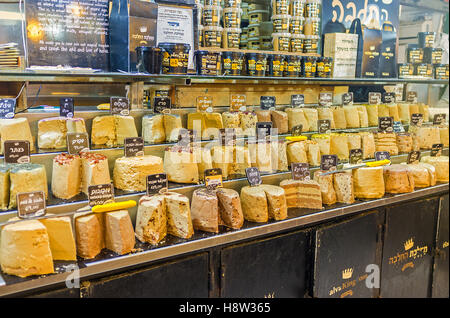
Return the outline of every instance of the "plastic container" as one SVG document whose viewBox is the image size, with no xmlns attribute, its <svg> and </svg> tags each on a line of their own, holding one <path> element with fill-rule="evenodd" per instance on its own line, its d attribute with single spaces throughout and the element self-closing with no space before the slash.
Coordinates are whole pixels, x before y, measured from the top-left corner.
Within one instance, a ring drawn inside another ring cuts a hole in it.
<svg viewBox="0 0 450 318">
<path fill-rule="evenodd" d="M 222 35 L 223 29 L 222 27 L 212 26 L 205 26 L 203 30 L 203 46 L 206 47 L 214 47 L 219 48 L 221 47 L 222 39 Z"/>
<path fill-rule="evenodd" d="M 302 58 L 301 56 L 293 55 L 286 55 L 285 59 L 284 68 L 284 76 L 287 77 L 300 77 L 302 73 Z"/>
<path fill-rule="evenodd" d="M 290 43 L 290 51 L 293 52 L 302 53 L 303 51 L 304 42 L 305 36 L 302 34 L 291 34 Z"/>
<path fill-rule="evenodd" d="M 317 53 L 318 49 L 319 36 L 309 35 L 305 35 L 303 50 L 304 53 Z"/>
<path fill-rule="evenodd" d="M 203 4 L 209 6 L 221 6 L 221 0 L 203 0 Z"/>
<path fill-rule="evenodd" d="M 224 0 L 224 8 L 240 8 L 241 6 L 241 0 Z M 220 0 L 219 0 L 219 4 L 220 2 Z"/>
<path fill-rule="evenodd" d="M 246 42 L 248 39 L 248 27 L 244 28 L 241 29 L 240 40 L 241 42 L 244 41 Z"/>
<path fill-rule="evenodd" d="M 307 0 L 305 6 L 305 17 L 310 18 L 320 18 L 321 10 L 321 0 Z"/>
<path fill-rule="evenodd" d="M 241 22 L 241 9 L 239 8 L 235 8 L 229 7 L 231 8 L 225 8 L 223 11 L 223 22 L 224 28 L 240 28 Z"/>
<path fill-rule="evenodd" d="M 265 10 L 254 10 L 256 11 L 251 11 L 248 13 L 249 17 L 249 25 L 256 24 L 258 24 L 264 21 L 267 21 L 269 16 L 269 11 Z"/>
<path fill-rule="evenodd" d="M 433 75 L 433 65 L 431 64 L 421 63 L 417 63 L 419 64 L 415 64 L 415 70 L 414 75 L 422 77 L 432 77 Z"/>
<path fill-rule="evenodd" d="M 249 11 L 264 10 L 268 7 L 267 6 L 266 4 L 248 3 L 248 4 L 248 9 Z"/>
<path fill-rule="evenodd" d="M 162 74 L 171 74 L 180 75 L 187 74 L 189 53 L 190 49 L 191 49 L 189 44 L 169 43 L 159 43 L 158 47 L 159 47 L 163 50 L 162 67 Z"/>
<path fill-rule="evenodd" d="M 226 51 L 222 52 L 222 64 L 223 74 L 226 75 L 238 76 L 242 75 L 244 62 L 244 53 L 231 51 Z"/>
<path fill-rule="evenodd" d="M 239 49 L 241 29 L 239 28 L 225 28 L 223 29 L 222 40 L 222 48 L 235 48 Z"/>
<path fill-rule="evenodd" d="M 435 32 L 419 32 L 418 35 L 418 39 L 419 47 L 422 48 L 430 47 L 430 48 L 434 46 L 436 34 Z"/>
<path fill-rule="evenodd" d="M 434 67 L 434 77 L 435 79 L 448 80 L 449 78 L 449 64 L 435 64 Z"/>
<path fill-rule="evenodd" d="M 316 68 L 316 77 L 323 78 L 330 78 L 331 76 L 332 67 L 333 63 L 333 59 L 330 57 L 320 57 L 317 59 Z"/>
<path fill-rule="evenodd" d="M 284 71 L 284 67 L 285 55 L 279 54 L 269 54 L 267 60 L 267 66 L 266 76 L 278 77 L 282 77 L 284 76 L 283 71 Z"/>
<path fill-rule="evenodd" d="M 290 33 L 274 33 L 272 34 L 273 42 L 273 47 L 274 51 L 289 51 L 290 39 Z"/>
<path fill-rule="evenodd" d="M 291 0 L 290 5 L 289 14 L 293 17 L 304 17 L 305 8 L 306 0 Z"/>
<path fill-rule="evenodd" d="M 272 51 L 273 49 L 272 37 L 270 36 L 261 36 L 259 37 L 260 45 L 260 50 L 267 51 Z"/>
<path fill-rule="evenodd" d="M 408 44 L 406 52 L 407 54 L 407 62 L 416 64 L 417 63 L 423 63 L 423 49 L 421 48 L 416 44 Z"/>
<path fill-rule="evenodd" d="M 247 49 L 250 50 L 260 50 L 260 41 L 259 37 L 255 37 L 253 38 L 249 38 L 247 44 Z"/>
<path fill-rule="evenodd" d="M 272 15 L 289 14 L 289 6 L 290 0 L 271 0 L 272 6 Z"/>
<path fill-rule="evenodd" d="M 196 70 L 198 75 L 218 76 L 222 75 L 222 64 L 221 53 L 219 52 L 199 51 L 195 51 Z"/>
<path fill-rule="evenodd" d="M 319 35 L 320 29 L 320 19 L 318 18 L 306 18 L 304 24 L 303 33 L 306 35 Z"/>
<path fill-rule="evenodd" d="M 205 5 L 203 8 L 202 15 L 202 25 L 206 27 L 207 26 L 220 26 L 220 21 L 222 9 L 220 6 Z"/>
<path fill-rule="evenodd" d="M 161 48 L 155 47 L 146 47 L 142 46 L 140 47 L 136 47 L 135 49 L 137 56 L 137 68 L 138 72 L 145 73 L 156 74 L 160 74 L 161 70 L 162 58 L 163 56 Z"/>
<path fill-rule="evenodd" d="M 201 25 L 196 26 L 198 27 L 198 42 L 200 46 L 203 46 L 203 33 L 204 29 L 203 25 L 199 24 Z"/>
<path fill-rule="evenodd" d="M 307 56 L 303 57 L 303 71 L 302 75 L 307 78 L 314 78 L 316 74 L 317 60 L 317 58 L 312 56 Z"/>
<path fill-rule="evenodd" d="M 292 34 L 303 34 L 305 19 L 306 18 L 300 17 L 291 17 L 289 31 Z"/>
<path fill-rule="evenodd" d="M 290 19 L 291 19 L 290 15 L 284 14 L 280 15 L 274 15 L 272 16 L 273 28 L 273 32 L 276 33 L 289 33 Z"/>
<path fill-rule="evenodd" d="M 399 78 L 409 77 L 410 76 L 414 75 L 414 65 L 411 63 L 399 63 L 398 66 L 398 74 Z"/>
<path fill-rule="evenodd" d="M 248 26 L 248 38 L 260 37 L 260 31 L 259 24 L 252 24 Z"/>
<path fill-rule="evenodd" d="M 442 60 L 443 52 L 444 52 L 442 48 L 433 48 L 427 47 L 423 49 L 423 61 L 424 63 L 435 64 L 441 64 Z"/>
<path fill-rule="evenodd" d="M 250 76 L 265 76 L 266 69 L 267 65 L 267 55 L 263 53 L 246 53 L 246 63 L 247 75 Z"/>
</svg>

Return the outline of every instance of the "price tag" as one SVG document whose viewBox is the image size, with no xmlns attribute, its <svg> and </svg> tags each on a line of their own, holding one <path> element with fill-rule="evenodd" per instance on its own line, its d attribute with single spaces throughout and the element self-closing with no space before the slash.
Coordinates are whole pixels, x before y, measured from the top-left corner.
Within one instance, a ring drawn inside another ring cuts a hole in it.
<svg viewBox="0 0 450 318">
<path fill-rule="evenodd" d="M 292 126 L 291 135 L 294 136 L 301 136 L 302 132 L 302 128 L 303 128 L 302 124 L 298 125 L 297 125 L 293 127 Z"/>
<path fill-rule="evenodd" d="M 114 191 L 113 184 L 109 183 L 107 184 L 92 185 L 88 187 L 88 197 L 89 205 L 92 206 L 99 205 L 107 203 L 114 202 Z"/>
<path fill-rule="evenodd" d="M 79 154 L 80 152 L 89 151 L 89 145 L 88 134 L 86 133 L 67 133 L 67 145 L 68 153 L 71 154 Z"/>
<path fill-rule="evenodd" d="M 274 109 L 276 104 L 276 97 L 274 96 L 261 96 L 260 99 L 260 106 L 262 110 L 265 110 Z"/>
<path fill-rule="evenodd" d="M 350 92 L 342 94 L 342 102 L 343 106 L 353 105 L 353 92 Z"/>
<path fill-rule="evenodd" d="M 295 180 L 309 180 L 310 178 L 309 164 L 307 163 L 291 163 L 291 170 L 292 178 Z"/>
<path fill-rule="evenodd" d="M 223 187 L 223 185 L 222 170 L 219 168 L 216 168 L 212 169 L 207 169 L 204 171 L 205 179 L 205 186 L 210 189 L 212 190 L 219 187 Z"/>
<path fill-rule="evenodd" d="M 161 173 L 159 174 L 155 174 L 147 175 L 146 179 L 147 183 L 146 191 L 148 196 L 149 196 L 162 193 L 162 189 L 168 189 L 168 179 L 166 174 L 165 173 Z"/>
<path fill-rule="evenodd" d="M 265 139 L 268 135 L 269 137 L 271 132 L 272 126 L 272 122 L 257 122 L 256 125 L 256 133 L 257 139 Z"/>
<path fill-rule="evenodd" d="M 197 99 L 197 112 L 205 112 L 212 113 L 213 111 L 212 102 L 212 98 L 209 96 L 198 96 Z"/>
<path fill-rule="evenodd" d="M 420 156 L 421 156 L 421 152 L 419 151 L 410 151 L 407 158 L 407 164 L 411 164 L 414 163 L 419 162 Z"/>
<path fill-rule="evenodd" d="M 389 104 L 394 103 L 395 103 L 396 99 L 396 96 L 394 92 L 385 92 L 387 93 L 383 93 L 383 103 Z"/>
<path fill-rule="evenodd" d="M 17 193 L 17 216 L 22 219 L 29 219 L 46 215 L 46 204 L 45 195 L 44 191 L 33 191 L 35 192 Z"/>
<path fill-rule="evenodd" d="M 399 121 L 394 121 L 393 130 L 394 132 L 399 133 L 405 132 L 404 128 L 401 122 Z"/>
<path fill-rule="evenodd" d="M 246 111 L 246 95 L 240 94 L 232 94 L 230 98 L 230 111 Z"/>
<path fill-rule="evenodd" d="M 373 105 L 373 104 L 377 105 L 381 103 L 381 93 L 377 92 L 369 92 L 369 104 Z"/>
<path fill-rule="evenodd" d="M 144 142 L 143 138 L 139 137 L 130 137 L 124 139 L 124 153 L 125 157 L 145 156 L 144 155 Z"/>
<path fill-rule="evenodd" d="M 180 146 L 185 147 L 192 143 L 196 140 L 196 131 L 194 130 L 188 129 L 184 129 L 184 128 L 179 130 L 178 140 L 177 144 Z"/>
<path fill-rule="evenodd" d="M 293 94 L 295 95 L 291 95 L 291 106 L 294 107 L 303 107 L 305 104 L 305 99 L 303 94 Z"/>
<path fill-rule="evenodd" d="M 73 118 L 74 114 L 74 102 L 73 98 L 60 98 L 60 116 L 63 117 L 69 118 Z"/>
<path fill-rule="evenodd" d="M 220 141 L 222 145 L 231 145 L 235 144 L 236 138 L 236 132 L 234 128 L 226 128 L 222 129 L 219 129 L 220 135 Z"/>
<path fill-rule="evenodd" d="M 5 163 L 30 163 L 30 145 L 29 141 L 17 140 L 8 140 L 4 142 L 4 159 Z"/>
<path fill-rule="evenodd" d="M 381 132 L 393 132 L 394 130 L 394 122 L 393 117 L 379 117 L 378 120 L 378 130 Z"/>
<path fill-rule="evenodd" d="M 319 134 L 330 133 L 331 131 L 331 121 L 327 119 L 323 120 L 318 120 L 318 130 Z"/>
<path fill-rule="evenodd" d="M 406 101 L 410 103 L 417 103 L 418 95 L 416 91 L 410 91 L 407 93 L 407 97 Z"/>
<path fill-rule="evenodd" d="M 362 163 L 363 159 L 363 154 L 362 149 L 351 149 L 349 153 L 349 163 L 352 164 L 358 164 Z"/>
<path fill-rule="evenodd" d="M 165 110 L 170 110 L 171 108 L 171 101 L 170 97 L 155 97 L 153 101 L 153 109 L 155 113 L 162 113 L 167 111 Z"/>
<path fill-rule="evenodd" d="M 433 120 L 433 125 L 440 125 L 445 123 L 446 118 L 446 114 L 444 113 L 440 114 L 435 114 Z"/>
<path fill-rule="evenodd" d="M 375 161 L 379 161 L 387 159 L 388 160 L 390 160 L 390 153 L 386 151 L 378 151 L 374 153 Z"/>
<path fill-rule="evenodd" d="M 417 113 L 413 113 L 411 116 L 411 121 L 410 119 L 411 125 L 420 127 L 421 125 L 422 127 L 423 119 L 423 114 Z"/>
<path fill-rule="evenodd" d="M 249 168 L 246 168 L 246 176 L 248 181 L 251 186 L 256 186 L 262 184 L 262 181 L 259 170 L 257 167 L 253 167 Z"/>
<path fill-rule="evenodd" d="M 319 106 L 332 106 L 333 98 L 333 94 L 331 93 L 319 93 Z"/>
<path fill-rule="evenodd" d="M 338 160 L 338 159 L 337 155 L 322 155 L 321 158 L 321 162 L 320 166 L 322 171 L 324 171 L 335 170 L 337 166 Z"/>
<path fill-rule="evenodd" d="M 431 151 L 430 156 L 437 157 L 441 156 L 443 148 L 443 144 L 433 144 L 432 147 Z"/>
<path fill-rule="evenodd" d="M 0 99 L 0 118 L 5 118 L 7 119 L 14 118 L 15 114 L 16 99 L 9 98 L 7 99 Z"/>
<path fill-rule="evenodd" d="M 113 115 L 117 115 L 128 116 L 130 112 L 130 107 L 128 98 L 122 97 L 111 97 L 110 100 L 110 113 Z"/>
</svg>

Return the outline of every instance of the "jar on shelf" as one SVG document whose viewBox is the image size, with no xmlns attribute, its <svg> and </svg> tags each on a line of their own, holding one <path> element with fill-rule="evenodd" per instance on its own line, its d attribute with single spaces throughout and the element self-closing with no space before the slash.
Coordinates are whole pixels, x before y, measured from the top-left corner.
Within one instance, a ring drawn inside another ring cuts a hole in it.
<svg viewBox="0 0 450 318">
<path fill-rule="evenodd" d="M 269 54 L 267 60 L 267 65 L 268 67 L 266 72 L 266 76 L 279 77 L 283 77 L 284 67 L 285 55 L 279 54 Z"/>
<path fill-rule="evenodd" d="M 221 47 L 222 39 L 222 35 L 223 29 L 222 27 L 214 26 L 205 26 L 203 32 L 203 46 L 206 47 L 212 47 L 219 48 Z"/>
<path fill-rule="evenodd" d="M 304 17 L 305 8 L 306 0 L 291 0 L 290 4 L 290 8 L 289 13 L 292 17 Z"/>
<path fill-rule="evenodd" d="M 408 77 L 414 75 L 414 65 L 411 63 L 399 63 L 398 66 L 398 76 L 399 78 L 403 78 Z"/>
<path fill-rule="evenodd" d="M 224 8 L 240 8 L 241 6 L 241 0 L 224 0 Z"/>
<path fill-rule="evenodd" d="M 290 39 L 290 33 L 273 33 L 272 35 L 273 41 L 273 45 L 274 51 L 289 51 Z"/>
<path fill-rule="evenodd" d="M 449 78 L 449 64 L 435 64 L 434 67 L 434 78 L 437 79 L 444 80 L 448 80 Z"/>
<path fill-rule="evenodd" d="M 267 51 L 272 51 L 273 49 L 272 37 L 270 36 L 260 36 L 259 38 L 260 46 L 260 50 Z"/>
<path fill-rule="evenodd" d="M 242 50 L 246 50 L 248 49 L 247 44 L 248 44 L 248 40 L 244 41 L 241 41 L 240 44 L 240 49 Z"/>
<path fill-rule="evenodd" d="M 421 48 L 416 44 L 408 44 L 406 52 L 407 54 L 407 62 L 416 64 L 417 63 L 423 63 L 423 49 Z"/>
<path fill-rule="evenodd" d="M 284 76 L 287 77 L 299 77 L 301 76 L 302 66 L 302 57 L 297 55 L 286 55 L 285 59 L 284 68 Z"/>
<path fill-rule="evenodd" d="M 289 0 L 272 0 L 272 15 L 289 14 Z"/>
<path fill-rule="evenodd" d="M 417 63 L 419 64 L 415 64 L 415 71 L 414 75 L 416 75 L 422 77 L 432 77 L 433 73 L 433 66 L 432 64 L 422 63 Z"/>
<path fill-rule="evenodd" d="M 206 5 L 203 7 L 202 20 L 202 24 L 205 26 L 218 26 L 220 25 L 220 21 L 222 8 L 219 6 Z"/>
<path fill-rule="evenodd" d="M 304 57 L 303 58 L 303 76 L 307 78 L 314 78 L 316 74 L 316 70 L 317 58 L 312 56 L 306 56 Z"/>
<path fill-rule="evenodd" d="M 209 6 L 221 6 L 221 0 L 203 0 L 203 4 Z"/>
<path fill-rule="evenodd" d="M 243 41 L 247 41 L 248 39 L 248 27 L 243 28 L 241 30 L 240 39 L 241 43 Z"/>
<path fill-rule="evenodd" d="M 290 51 L 293 52 L 302 53 L 303 51 L 304 42 L 305 36 L 302 34 L 291 34 L 290 43 Z"/>
<path fill-rule="evenodd" d="M 331 76 L 332 67 L 333 59 L 330 57 L 319 57 L 318 59 L 317 57 L 316 70 L 316 77 L 323 78 L 330 78 Z"/>
<path fill-rule="evenodd" d="M 259 37 L 255 37 L 257 38 L 249 38 L 247 44 L 247 49 L 250 50 L 260 50 L 260 42 Z"/>
<path fill-rule="evenodd" d="M 228 7 L 230 8 L 225 8 L 223 11 L 223 24 L 225 28 L 239 28 L 241 24 L 241 10 L 242 9 L 238 8 Z"/>
<path fill-rule="evenodd" d="M 225 48 L 235 48 L 239 50 L 241 29 L 239 28 L 225 28 L 223 29 L 222 40 L 222 47 Z"/>
<path fill-rule="evenodd" d="M 441 64 L 444 50 L 441 48 L 435 48 L 427 47 L 423 49 L 424 56 L 423 54 L 423 60 L 425 63 L 434 64 Z"/>
<path fill-rule="evenodd" d="M 246 53 L 246 61 L 247 75 L 252 76 L 265 76 L 266 69 L 267 65 L 267 55 L 263 53 Z"/>
<path fill-rule="evenodd" d="M 226 51 L 222 52 L 222 67 L 224 75 L 240 76 L 242 74 L 244 62 L 244 53 L 240 52 L 229 51 Z"/>
<path fill-rule="evenodd" d="M 304 27 L 303 32 L 305 35 L 319 35 L 320 31 L 320 19 L 318 18 L 306 18 L 304 23 Z"/>
<path fill-rule="evenodd" d="M 248 13 L 249 17 L 249 23 L 250 25 L 254 24 L 258 24 L 264 21 L 267 21 L 269 17 L 269 11 L 265 10 L 254 10 L 256 11 L 251 11 Z"/>
<path fill-rule="evenodd" d="M 157 46 L 163 50 L 162 67 L 162 73 L 165 74 L 177 74 L 175 75 L 187 74 L 189 53 L 190 49 L 190 44 L 170 43 L 159 43 Z"/>
<path fill-rule="evenodd" d="M 321 8 L 321 0 L 307 0 L 305 6 L 305 17 L 314 18 L 320 18 Z"/>
<path fill-rule="evenodd" d="M 260 35 L 260 28 L 259 24 L 252 24 L 248 26 L 248 38 L 259 37 Z"/>
<path fill-rule="evenodd" d="M 276 33 L 287 33 L 289 32 L 290 20 L 291 19 L 290 15 L 284 14 L 282 15 L 274 15 L 272 16 L 273 28 L 273 32 Z"/>
<path fill-rule="evenodd" d="M 422 48 L 433 47 L 434 45 L 436 34 L 435 32 L 419 32 L 418 35 L 418 39 L 419 47 Z"/>
<path fill-rule="evenodd" d="M 197 74 L 200 75 L 214 76 L 218 76 L 222 75 L 222 61 L 220 52 L 211 52 L 202 50 L 195 52 Z"/>
<path fill-rule="evenodd" d="M 291 17 L 289 30 L 291 34 L 303 34 L 304 32 L 304 28 L 305 18 L 301 17 Z"/>
<path fill-rule="evenodd" d="M 319 36 L 315 35 L 305 35 L 303 47 L 303 52 L 306 53 L 317 53 L 318 49 Z"/>
</svg>

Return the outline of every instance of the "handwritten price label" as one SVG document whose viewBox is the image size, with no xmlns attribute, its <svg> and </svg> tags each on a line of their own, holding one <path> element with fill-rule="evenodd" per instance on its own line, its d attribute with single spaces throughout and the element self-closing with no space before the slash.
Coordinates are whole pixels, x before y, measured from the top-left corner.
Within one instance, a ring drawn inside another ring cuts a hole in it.
<svg viewBox="0 0 450 318">
<path fill-rule="evenodd" d="M 68 153 L 71 154 L 78 154 L 81 152 L 85 151 L 89 151 L 89 142 L 87 133 L 68 133 L 67 136 L 67 145 Z"/>
<path fill-rule="evenodd" d="M 93 185 L 88 187 L 88 197 L 89 205 L 91 206 L 104 204 L 110 201 L 113 202 L 114 200 L 114 190 L 113 185 L 114 184 L 111 183 L 107 184 Z"/>
<path fill-rule="evenodd" d="M 36 192 L 17 193 L 17 206 L 18 210 L 17 214 L 19 218 L 24 219 L 30 219 L 36 217 L 42 216 L 46 214 L 46 204 L 45 195 L 44 191 L 34 191 Z"/>
<path fill-rule="evenodd" d="M 305 98 L 303 94 L 293 94 L 295 95 L 291 95 L 291 106 L 294 107 L 303 107 L 305 104 Z"/>
<path fill-rule="evenodd" d="M 29 141 L 15 140 L 8 140 L 4 142 L 5 163 L 30 163 L 30 145 Z"/>
<path fill-rule="evenodd" d="M 73 118 L 74 114 L 74 102 L 73 98 L 61 98 L 60 101 L 60 116 L 69 118 Z"/>
<path fill-rule="evenodd" d="M 163 189 L 168 189 L 168 181 L 167 176 L 164 172 L 160 174 L 152 174 L 147 176 L 147 194 L 148 196 L 157 194 L 161 193 L 162 188 Z"/>
<path fill-rule="evenodd" d="M 310 178 L 309 165 L 308 163 L 292 163 L 291 166 L 291 170 L 292 178 L 295 180 L 309 180 Z"/>
<path fill-rule="evenodd" d="M 111 97 L 110 100 L 110 113 L 113 114 L 127 116 L 130 114 L 130 106 L 128 98 L 122 97 Z"/>
<path fill-rule="evenodd" d="M 10 118 L 14 118 L 15 112 L 16 100 L 14 99 L 0 99 L 0 118 L 5 118 L 9 119 Z"/>
</svg>

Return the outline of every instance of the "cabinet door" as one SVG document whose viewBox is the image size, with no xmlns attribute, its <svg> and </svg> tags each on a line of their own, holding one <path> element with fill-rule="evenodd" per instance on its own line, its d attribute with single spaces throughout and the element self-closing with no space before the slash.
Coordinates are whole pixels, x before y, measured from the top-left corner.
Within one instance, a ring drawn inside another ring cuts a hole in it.
<svg viewBox="0 0 450 318">
<path fill-rule="evenodd" d="M 335 224 L 318 228 L 315 237 L 315 251 L 313 295 L 319 298 L 370 297 L 376 297 L 380 285 L 370 284 L 373 278 L 379 277 L 379 263 L 377 260 L 377 254 L 379 225 L 382 222 L 377 219 L 381 217 L 377 211 L 375 211 Z M 369 282 L 367 286 L 365 282 Z"/>
<path fill-rule="evenodd" d="M 163 298 L 207 297 L 208 297 L 208 253 L 202 253 L 197 255 L 164 263 L 147 267 L 136 271 L 126 272 L 121 274 L 83 283 L 85 289 L 82 293 L 82 297 L 103 297 L 107 298 L 111 297 L 122 298 L 129 297 L 136 298 L 140 297 Z"/>
<path fill-rule="evenodd" d="M 261 240 L 226 247 L 221 252 L 221 297 L 263 297 L 270 298 L 279 297 L 290 298 L 305 297 L 306 287 L 307 255 L 309 244 L 308 233 L 303 230 L 292 233 Z"/>
<path fill-rule="evenodd" d="M 435 261 L 434 265 L 433 278 L 432 296 L 438 298 L 449 298 L 449 194 L 441 197 L 438 221 L 438 225 L 436 247 L 437 252 L 435 256 Z"/>
<path fill-rule="evenodd" d="M 433 261 L 433 251 L 436 234 L 437 217 L 439 205 L 439 198 L 431 198 L 406 203 L 386 208 L 386 220 L 384 240 L 381 282 L 381 297 L 387 298 L 394 297 L 413 297 L 424 298 L 430 296 L 431 284 L 431 277 Z"/>
</svg>

